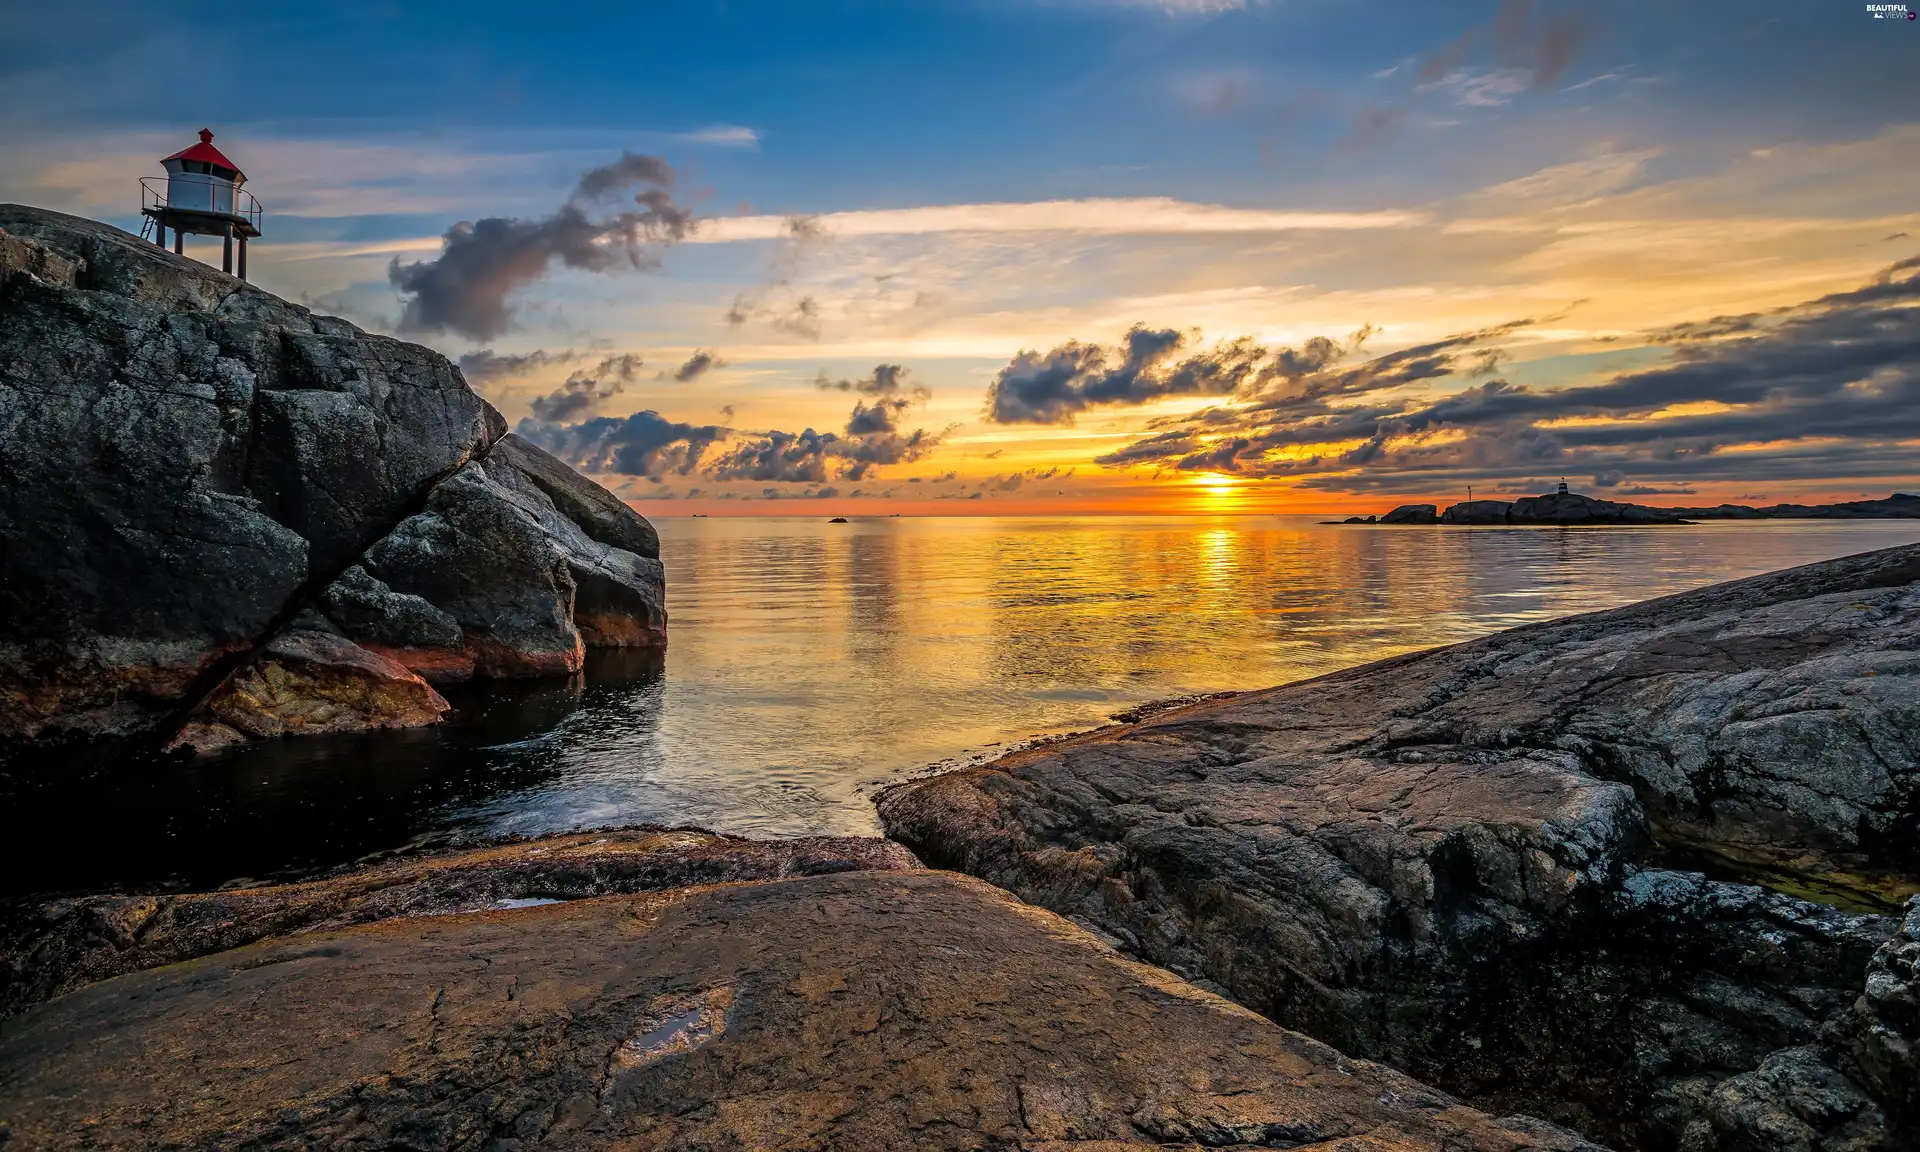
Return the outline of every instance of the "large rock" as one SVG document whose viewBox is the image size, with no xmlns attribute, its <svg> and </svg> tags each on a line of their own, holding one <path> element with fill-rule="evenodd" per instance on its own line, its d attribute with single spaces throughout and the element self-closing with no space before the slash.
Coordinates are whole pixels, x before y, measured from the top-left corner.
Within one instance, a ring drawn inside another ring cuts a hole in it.
<svg viewBox="0 0 1920 1152">
<path fill-rule="evenodd" d="M 394 592 L 441 608 L 459 626 L 463 648 L 479 674 L 491 676 L 554 675 L 579 670 L 587 643 L 612 647 L 654 647 L 665 643 L 664 577 L 661 562 L 596 540 L 562 512 L 543 488 L 505 456 L 471 464 L 433 490 L 424 511 L 406 520 L 364 555 L 359 566 Z"/>
<path fill-rule="evenodd" d="M 1396 507 L 1380 517 L 1378 522 L 1384 524 L 1414 524 L 1425 525 L 1438 523 L 1437 506 L 1430 504 L 1409 504 Z"/>
<path fill-rule="evenodd" d="M 925 872 L 861 873 L 587 900 L 545 907 L 395 921 L 300 935 L 100 982 L 33 1009 L 0 1032 L 0 1108 L 20 1146 L 48 1150 L 117 1146 L 471 1149 L 1028 1149 L 1327 1147 L 1356 1152 L 1588 1149 L 1570 1133 L 1527 1119 L 1494 1120 L 1391 1070 L 1346 1057 L 1155 969 L 1120 958 L 1077 927 L 968 878 Z"/>
<path fill-rule="evenodd" d="M 1913 888 L 1920 864 L 1915 801 L 1920 732 L 1920 545 L 1873 553 L 1510 632 L 1099 732 L 886 791 L 879 805 L 886 828 L 931 863 L 965 869 L 1105 931 L 1136 954 L 1222 986 L 1243 1003 L 1359 1055 L 1381 1058 L 1450 1087 L 1579 1122 L 1608 1139 L 1653 1140 L 1639 1114 L 1672 1104 L 1658 1132 L 1686 1130 L 1712 1086 L 1785 1045 L 1809 1043 L 1856 992 L 1866 956 L 1893 928 L 1886 916 L 1823 921 L 1818 907 L 1762 908 L 1721 883 L 1705 902 L 1738 910 L 1735 928 L 1674 898 L 1632 895 L 1650 850 L 1768 875 L 1778 883 L 1889 910 Z M 1708 1031 L 1698 1020 L 1741 1020 L 1763 1006 L 1771 1023 L 1702 1055 L 1680 1051 Z M 1770 975 L 1756 969 L 1790 924 L 1825 944 Z M 1713 936 L 1756 943 L 1730 958 L 1700 942 Z M 1626 1009 L 1659 1001 L 1686 1005 L 1687 1014 L 1641 1012 Z"/>
<path fill-rule="evenodd" d="M 1440 518 L 1440 523 L 1462 525 L 1501 525 L 1509 523 L 1512 504 L 1506 501 L 1490 500 L 1464 501 L 1448 507 Z"/>
<path fill-rule="evenodd" d="M 1545 525 L 1677 524 L 1686 522 L 1684 517 L 1671 511 L 1626 503 L 1600 500 L 1574 493 L 1561 492 L 1515 500 L 1507 512 L 1507 521 L 1512 524 Z"/>
<path fill-rule="evenodd" d="M 902 870 L 919 866 L 912 854 L 896 843 L 875 838 L 808 837 L 761 842 L 695 830 L 642 827 L 544 836 L 475 848 L 401 854 L 315 881 L 182 894 L 88 896 L 21 905 L 0 931 L 0 1017 L 103 979 L 230 950 L 270 937 L 367 923 L 700 885 L 871 870 Z"/>
<path fill-rule="evenodd" d="M 472 671 L 472 648 L 508 653 L 482 667 L 483 674 L 543 674 L 578 667 L 578 644 L 657 645 L 664 640 L 663 581 L 652 527 L 610 495 L 528 444 L 502 448 L 495 475 L 555 543 L 503 557 L 464 555 L 499 573 L 493 599 L 542 601 L 519 633 L 496 613 L 467 613 L 477 635 L 448 638 L 456 606 L 394 602 L 347 569 L 428 504 L 442 483 L 484 467 L 506 426 L 442 355 L 314 313 L 103 224 L 20 206 L 0 204 L 0 566 L 0 737 L 166 734 L 195 703 L 305 609 L 346 606 L 335 629 L 446 681 Z M 536 550 L 555 565 L 526 564 Z"/>
</svg>

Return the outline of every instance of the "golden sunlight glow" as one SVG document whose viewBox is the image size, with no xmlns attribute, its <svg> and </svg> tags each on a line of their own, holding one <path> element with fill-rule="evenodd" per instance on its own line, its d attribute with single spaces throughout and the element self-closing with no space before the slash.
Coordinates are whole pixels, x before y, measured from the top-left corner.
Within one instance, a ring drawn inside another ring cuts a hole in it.
<svg viewBox="0 0 1920 1152">
<path fill-rule="evenodd" d="M 1541 421 L 1538 426 L 1545 428 L 1571 428 L 1605 426 L 1629 423 L 1640 423 L 1693 416 L 1710 415 L 1736 410 L 1740 406 L 1717 401 L 1700 401 L 1672 405 L 1646 413 L 1588 416 L 1570 416 Z"/>
</svg>

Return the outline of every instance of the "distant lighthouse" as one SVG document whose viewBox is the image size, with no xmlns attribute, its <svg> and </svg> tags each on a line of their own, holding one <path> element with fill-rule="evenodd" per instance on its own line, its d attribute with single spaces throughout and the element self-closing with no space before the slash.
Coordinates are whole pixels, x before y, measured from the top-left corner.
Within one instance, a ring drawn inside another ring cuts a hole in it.
<svg viewBox="0 0 1920 1152">
<path fill-rule="evenodd" d="M 1557 492 L 1558 495 L 1565 495 L 1569 494 L 1569 489 L 1566 482 L 1563 478 L 1558 485 Z"/>
<path fill-rule="evenodd" d="M 182 255 L 184 233 L 224 237 L 223 271 L 247 279 L 246 247 L 248 239 L 260 236 L 261 206 L 252 194 L 242 188 L 247 178 L 239 167 L 213 146 L 213 131 L 204 128 L 199 131 L 199 142 L 160 161 L 167 173 L 163 184 L 157 177 L 142 178 L 142 213 L 152 224 L 154 242 L 166 248 L 169 228 L 173 234 L 173 252 Z M 235 268 L 236 240 L 238 261 Z"/>
</svg>

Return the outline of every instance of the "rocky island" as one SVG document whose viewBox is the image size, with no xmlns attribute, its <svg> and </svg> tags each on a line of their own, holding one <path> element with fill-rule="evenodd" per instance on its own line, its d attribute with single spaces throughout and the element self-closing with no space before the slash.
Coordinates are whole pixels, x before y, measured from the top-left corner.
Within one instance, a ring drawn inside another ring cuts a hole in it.
<svg viewBox="0 0 1920 1152">
<path fill-rule="evenodd" d="M 1823 519 L 1920 519 L 1920 496 L 1898 492 L 1885 499 L 1856 501 L 1825 505 L 1783 504 L 1757 508 L 1743 505 L 1724 504 L 1712 507 L 1662 508 L 1599 499 L 1567 491 L 1563 484 L 1559 492 L 1510 500 L 1471 500 L 1450 506 L 1443 512 L 1434 504 L 1403 504 L 1382 515 L 1324 522 L 1334 524 L 1577 526 L 1588 525 L 1674 525 L 1706 520 Z"/>
<path fill-rule="evenodd" d="M 131 737 L 199 749 L 281 734 L 434 724 L 449 707 L 433 686 L 468 678 L 542 676 L 579 670 L 585 647 L 665 644 L 664 575 L 652 526 L 603 489 L 516 435 L 443 356 L 304 309 L 106 225 L 18 205 L 0 205 L 0 562 L 0 738 Z"/>
</svg>

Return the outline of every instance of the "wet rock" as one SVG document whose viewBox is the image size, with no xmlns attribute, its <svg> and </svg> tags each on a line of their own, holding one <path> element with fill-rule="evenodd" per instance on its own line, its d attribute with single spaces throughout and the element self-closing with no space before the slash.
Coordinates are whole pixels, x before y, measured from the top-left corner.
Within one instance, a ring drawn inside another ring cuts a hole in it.
<svg viewBox="0 0 1920 1152">
<path fill-rule="evenodd" d="M 1430 504 L 1411 504 L 1398 506 L 1379 518 L 1379 524 L 1433 524 L 1438 522 L 1437 506 Z"/>
<path fill-rule="evenodd" d="M 393 919 L 485 910 L 527 901 L 557 901 L 712 884 L 867 870 L 900 870 L 919 866 L 912 854 L 894 842 L 868 838 L 811 837 L 759 842 L 696 830 L 643 827 L 552 835 L 465 849 L 396 854 L 326 878 L 301 883 L 230 888 L 208 893 L 91 896 L 17 905 L 0 930 L 0 1017 L 99 980 L 233 949 L 270 937 Z"/>
<path fill-rule="evenodd" d="M 1589 1134 L 1630 1142 L 1688 1126 L 1721 1080 L 1752 1070 L 1774 1050 L 1811 1043 L 1857 993 L 1863 965 L 1893 924 L 1780 897 L 1777 907 L 1716 882 L 1697 897 L 1634 876 L 1656 846 L 1665 855 L 1712 845 L 1879 908 L 1916 887 L 1915 792 L 1920 721 L 1920 547 L 1904 547 L 1796 569 L 1607 612 L 1542 624 L 1078 737 L 883 792 L 883 824 L 927 861 L 976 874 L 1108 933 L 1132 953 L 1227 988 L 1238 1001 L 1355 1054 L 1382 1059 L 1453 1089 L 1586 1125 Z M 1648 1131 L 1637 1116 L 1656 1104 L 1672 1114 Z"/>
<path fill-rule="evenodd" d="M 1371 1152 L 1590 1148 L 1568 1133 L 1528 1119 L 1494 1120 L 1393 1071 L 1342 1055 L 1110 950 L 1073 925 L 968 878 L 925 872 L 861 873 L 675 891 L 313 932 L 99 983 L 29 1011 L 0 1034 L 0 1106 L 22 1145 L 47 1150 L 107 1146 L 720 1149 L 727 1148 L 966 1149 L 1234 1148 L 1319 1146 Z"/>
<path fill-rule="evenodd" d="M 342 637 L 311 631 L 290 631 L 275 638 L 250 661 L 226 679 L 201 706 L 200 715 L 215 724 L 256 738 L 426 726 L 437 723 L 451 707 L 427 682 L 396 661 L 366 650 Z M 192 737 L 196 749 L 221 735 L 215 728 Z"/>
<path fill-rule="evenodd" d="M 178 730 L 163 748 L 165 752 L 189 753 L 197 756 L 214 754 L 250 743 L 246 734 L 224 723 L 201 720 L 190 720 Z"/>
</svg>

